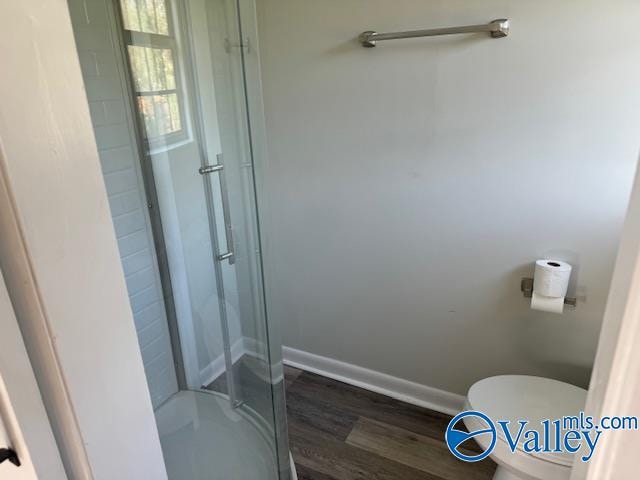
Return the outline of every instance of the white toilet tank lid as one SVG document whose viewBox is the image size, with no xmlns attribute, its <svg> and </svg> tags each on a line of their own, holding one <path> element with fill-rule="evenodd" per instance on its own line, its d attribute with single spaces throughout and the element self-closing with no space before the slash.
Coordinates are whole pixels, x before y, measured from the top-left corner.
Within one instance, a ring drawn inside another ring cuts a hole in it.
<svg viewBox="0 0 640 480">
<path fill-rule="evenodd" d="M 514 375 L 504 375 L 485 379 L 477 382 L 469 390 L 467 400 L 470 407 L 487 415 L 495 422 L 502 420 L 510 420 L 512 436 L 518 433 L 518 420 L 528 420 L 527 429 L 536 429 L 543 439 L 543 430 L 542 421 L 560 419 L 565 416 L 575 416 L 585 409 L 587 390 L 563 382 L 541 377 Z M 563 465 L 572 465 L 574 454 L 566 453 L 540 453 L 532 452 L 531 455 L 537 457 Z M 507 442 L 506 438 L 501 428 L 498 428 L 498 439 Z M 517 448 L 523 452 L 524 441 L 521 437 Z"/>
</svg>

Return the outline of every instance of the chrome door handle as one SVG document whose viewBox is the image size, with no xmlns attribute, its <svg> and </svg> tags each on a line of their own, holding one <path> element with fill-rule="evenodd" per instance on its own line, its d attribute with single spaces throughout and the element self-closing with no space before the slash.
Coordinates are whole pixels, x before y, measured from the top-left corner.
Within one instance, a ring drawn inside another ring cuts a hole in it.
<svg viewBox="0 0 640 480">
<path fill-rule="evenodd" d="M 216 154 L 217 161 L 216 165 L 207 165 L 199 168 L 199 173 L 203 175 L 217 172 L 219 176 L 220 188 L 222 203 L 223 217 L 225 228 L 225 235 L 227 247 L 227 252 L 218 254 L 215 258 L 219 261 L 228 260 L 231 266 L 235 263 L 234 241 L 231 218 L 229 207 L 228 193 L 223 162 L 223 153 Z"/>
<path fill-rule="evenodd" d="M 230 252 L 232 251 L 225 253 L 217 256 L 217 260 L 220 261 L 229 260 L 229 264 L 233 264 L 235 260 L 234 257 L 234 252 Z"/>
</svg>

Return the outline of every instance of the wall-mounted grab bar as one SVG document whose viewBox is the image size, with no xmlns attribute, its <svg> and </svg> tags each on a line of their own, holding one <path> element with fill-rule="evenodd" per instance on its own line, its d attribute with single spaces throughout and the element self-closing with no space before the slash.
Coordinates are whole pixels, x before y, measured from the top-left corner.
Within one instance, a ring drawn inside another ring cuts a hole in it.
<svg viewBox="0 0 640 480">
<path fill-rule="evenodd" d="M 499 19 L 491 21 L 487 24 L 445 28 L 400 32 L 380 33 L 373 31 L 366 31 L 359 35 L 359 39 L 363 47 L 375 47 L 378 41 L 410 38 L 434 36 L 458 34 L 479 33 L 488 32 L 492 38 L 502 38 L 508 36 L 510 27 L 508 19 Z"/>
</svg>

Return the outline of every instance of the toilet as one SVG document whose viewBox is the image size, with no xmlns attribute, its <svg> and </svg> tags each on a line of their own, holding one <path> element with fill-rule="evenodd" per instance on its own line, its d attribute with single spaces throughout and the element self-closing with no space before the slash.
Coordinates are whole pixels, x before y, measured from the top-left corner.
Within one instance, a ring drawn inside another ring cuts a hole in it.
<svg viewBox="0 0 640 480">
<path fill-rule="evenodd" d="M 534 428 L 540 432 L 540 438 L 543 437 L 541 421 L 547 419 L 556 420 L 568 415 L 577 416 L 584 409 L 587 393 L 584 389 L 565 383 L 547 378 L 517 375 L 504 375 L 484 379 L 474 384 L 468 392 L 465 409 L 484 413 L 495 422 L 502 420 L 509 420 L 513 434 L 517 432 L 517 421 L 522 420 L 529 420 L 528 430 Z M 575 455 L 567 452 L 557 453 L 528 453 L 523 450 L 524 439 L 519 440 L 515 454 L 509 448 L 505 435 L 501 428 L 497 428 L 496 442 L 495 447 L 490 456 L 499 466 L 492 480 L 569 480 Z M 464 421 L 466 428 L 473 432 L 487 427 L 477 417 L 465 417 Z M 489 435 L 480 435 L 474 438 L 481 447 L 487 449 L 491 440 Z"/>
</svg>

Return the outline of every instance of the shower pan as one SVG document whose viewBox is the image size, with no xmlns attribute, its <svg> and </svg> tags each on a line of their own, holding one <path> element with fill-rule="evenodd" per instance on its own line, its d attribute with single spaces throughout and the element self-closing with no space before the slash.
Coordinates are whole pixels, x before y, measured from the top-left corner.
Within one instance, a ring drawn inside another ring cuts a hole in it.
<svg viewBox="0 0 640 480">
<path fill-rule="evenodd" d="M 262 151 L 262 118 L 255 29 L 255 8 L 251 0 L 68 0 L 86 92 L 150 395 L 155 412 L 168 478 L 177 480 L 242 479 L 269 480 L 293 478 L 287 441 L 282 368 L 280 347 L 269 342 L 274 326 L 267 320 L 256 196 L 256 160 Z"/>
</svg>

